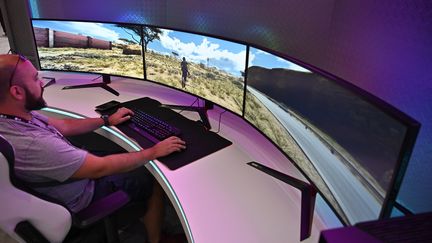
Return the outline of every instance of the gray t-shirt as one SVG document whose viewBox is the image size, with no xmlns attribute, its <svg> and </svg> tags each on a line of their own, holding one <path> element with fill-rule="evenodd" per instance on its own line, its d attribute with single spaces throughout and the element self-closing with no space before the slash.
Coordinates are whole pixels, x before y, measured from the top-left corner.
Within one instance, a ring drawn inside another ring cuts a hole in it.
<svg viewBox="0 0 432 243">
<path fill-rule="evenodd" d="M 80 167 L 84 162 L 87 152 L 72 145 L 52 126 L 47 124 L 49 118 L 36 112 L 32 112 L 33 117 L 31 121 L 33 124 L 21 121 L 5 118 L 0 118 L 0 134 L 4 136 L 13 146 L 15 150 L 15 170 L 16 176 L 27 182 L 33 183 L 50 182 L 54 181 L 63 182 L 69 179 Z M 54 186 L 36 187 L 32 187 L 37 191 L 63 202 L 71 211 L 76 212 L 88 206 L 93 196 L 94 190 L 94 180 L 84 179 Z"/>
</svg>

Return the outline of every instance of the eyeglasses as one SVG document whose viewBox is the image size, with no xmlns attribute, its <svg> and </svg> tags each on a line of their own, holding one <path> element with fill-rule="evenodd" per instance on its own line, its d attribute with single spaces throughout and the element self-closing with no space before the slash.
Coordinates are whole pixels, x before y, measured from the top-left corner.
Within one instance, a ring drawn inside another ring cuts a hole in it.
<svg viewBox="0 0 432 243">
<path fill-rule="evenodd" d="M 9 87 L 13 86 L 12 85 L 12 82 L 17 68 L 20 61 L 20 60 L 25 61 L 27 61 L 27 58 L 20 54 L 19 53 L 17 61 L 10 77 L 9 82 Z"/>
</svg>

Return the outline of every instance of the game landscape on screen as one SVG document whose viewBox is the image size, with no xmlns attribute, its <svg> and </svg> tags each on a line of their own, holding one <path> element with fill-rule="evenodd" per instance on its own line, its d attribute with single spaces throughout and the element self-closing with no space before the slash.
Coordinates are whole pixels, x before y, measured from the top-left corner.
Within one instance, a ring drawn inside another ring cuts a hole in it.
<svg viewBox="0 0 432 243">
<path fill-rule="evenodd" d="M 116 75 L 144 79 L 142 49 L 140 33 L 141 26 L 100 23 L 64 21 L 32 20 L 41 68 L 47 70 L 77 71 Z"/>
<path fill-rule="evenodd" d="M 242 114 L 243 105 L 244 83 L 244 72 L 246 60 L 246 46 L 236 43 L 200 35 L 158 28 L 150 30 L 144 27 L 144 40 L 147 32 L 156 33 L 157 37 L 150 41 L 145 48 L 146 71 L 147 79 L 157 82 L 200 96 L 213 102 L 238 114 Z M 187 64 L 182 64 L 183 59 Z"/>
<path fill-rule="evenodd" d="M 340 215 L 352 223 L 377 218 L 392 178 L 406 130 L 402 124 L 356 94 L 332 81 L 292 63 L 259 49 L 251 48 L 249 56 L 248 77 L 245 118 L 261 130 L 286 153 L 291 157 L 294 161 L 316 184 Z"/>
</svg>

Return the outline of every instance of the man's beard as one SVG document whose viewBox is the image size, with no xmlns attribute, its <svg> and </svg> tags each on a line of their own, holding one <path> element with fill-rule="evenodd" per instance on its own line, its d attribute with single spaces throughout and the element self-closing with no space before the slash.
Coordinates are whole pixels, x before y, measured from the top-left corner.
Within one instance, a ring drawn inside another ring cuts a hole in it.
<svg viewBox="0 0 432 243">
<path fill-rule="evenodd" d="M 31 94 L 27 89 L 28 88 L 24 88 L 26 96 L 26 100 L 25 107 L 28 111 L 37 110 L 39 110 L 47 106 L 46 102 L 43 98 L 43 93 L 44 89 L 42 87 L 41 89 L 41 93 L 40 97 L 36 97 Z"/>
</svg>

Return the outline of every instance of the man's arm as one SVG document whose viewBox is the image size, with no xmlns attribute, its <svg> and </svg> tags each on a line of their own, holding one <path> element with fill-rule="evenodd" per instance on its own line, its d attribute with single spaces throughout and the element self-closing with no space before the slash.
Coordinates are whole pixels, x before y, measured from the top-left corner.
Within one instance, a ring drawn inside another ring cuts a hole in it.
<svg viewBox="0 0 432 243">
<path fill-rule="evenodd" d="M 156 158 L 165 156 L 171 153 L 185 148 L 185 142 L 179 138 L 175 136 L 168 138 L 152 147 L 147 149 L 136 152 L 117 154 L 110 155 L 103 157 L 99 157 L 88 153 L 83 164 L 81 166 L 71 177 L 77 179 L 89 178 L 94 179 L 109 175 L 126 172 L 134 169 Z"/>
<path fill-rule="evenodd" d="M 60 119 L 49 117 L 48 123 L 53 126 L 58 130 L 65 136 L 70 136 L 82 134 L 93 131 L 105 124 L 102 118 L 96 118 L 74 119 Z M 130 119 L 131 115 L 133 115 L 132 111 L 126 108 L 119 108 L 116 112 L 109 117 L 109 121 L 110 125 L 116 125 Z"/>
</svg>

